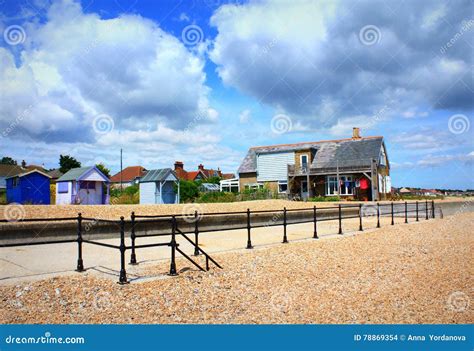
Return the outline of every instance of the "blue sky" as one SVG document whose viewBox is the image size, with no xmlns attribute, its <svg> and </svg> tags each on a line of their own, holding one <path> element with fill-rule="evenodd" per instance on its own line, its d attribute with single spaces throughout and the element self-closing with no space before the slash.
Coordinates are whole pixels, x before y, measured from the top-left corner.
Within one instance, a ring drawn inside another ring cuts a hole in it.
<svg viewBox="0 0 474 351">
<path fill-rule="evenodd" d="M 388 149 L 394 185 L 445 188 L 473 188 L 472 171 L 474 157 L 472 125 L 473 91 L 472 61 L 474 24 L 472 3 L 465 1 L 223 1 L 216 0 L 174 1 L 71 1 L 2 0 L 0 8 L 0 154 L 55 168 L 60 154 L 70 154 L 85 164 L 103 162 L 115 171 L 119 168 L 119 149 L 124 148 L 124 165 L 142 165 L 148 168 L 172 167 L 175 160 L 184 161 L 186 169 L 195 169 L 198 163 L 234 173 L 249 147 L 253 146 L 351 137 L 352 127 L 360 127 L 363 136 L 383 135 Z"/>
</svg>

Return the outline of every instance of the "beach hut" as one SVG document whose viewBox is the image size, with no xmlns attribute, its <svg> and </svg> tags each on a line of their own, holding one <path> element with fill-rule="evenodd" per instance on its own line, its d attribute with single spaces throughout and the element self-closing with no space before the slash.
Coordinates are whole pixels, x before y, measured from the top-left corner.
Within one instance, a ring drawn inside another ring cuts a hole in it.
<svg viewBox="0 0 474 351">
<path fill-rule="evenodd" d="M 47 174 L 38 170 L 35 169 L 10 176 L 6 178 L 6 187 L 7 203 L 33 204 L 50 204 L 50 181 L 51 177 Z"/>
<path fill-rule="evenodd" d="M 139 180 L 140 198 L 140 204 L 172 204 L 179 203 L 180 199 L 180 191 L 178 178 L 174 171 L 170 168 L 149 170 L 147 174 Z"/>
<path fill-rule="evenodd" d="M 90 205 L 109 204 L 110 198 L 109 194 L 110 186 L 110 181 L 97 167 L 94 166 L 90 167 L 84 167 L 71 169 L 62 176 L 56 180 L 56 204 L 81 204 Z"/>
</svg>

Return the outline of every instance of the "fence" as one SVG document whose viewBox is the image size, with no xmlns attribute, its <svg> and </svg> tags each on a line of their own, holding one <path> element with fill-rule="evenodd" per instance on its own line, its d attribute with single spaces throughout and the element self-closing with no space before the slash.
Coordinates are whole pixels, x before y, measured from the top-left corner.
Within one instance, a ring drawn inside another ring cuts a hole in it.
<svg viewBox="0 0 474 351">
<path fill-rule="evenodd" d="M 313 233 L 312 238 L 318 239 L 318 223 L 325 221 L 338 221 L 338 234 L 343 235 L 343 220 L 359 218 L 359 231 L 363 231 L 363 224 L 364 210 L 368 207 L 362 204 L 346 205 L 340 204 L 336 206 L 304 208 L 298 209 L 267 210 L 231 212 L 215 213 L 205 213 L 199 214 L 196 210 L 193 217 L 185 214 L 169 215 L 138 215 L 132 212 L 129 222 L 123 216 L 118 220 L 111 220 L 82 217 L 81 213 L 76 217 L 45 219 L 22 219 L 18 221 L 26 222 L 77 221 L 77 239 L 71 239 L 13 243 L 0 245 L 0 247 L 12 247 L 34 245 L 68 243 L 77 242 L 77 262 L 76 271 L 84 272 L 83 251 L 83 243 L 119 250 L 120 256 L 120 265 L 119 284 L 128 284 L 126 269 L 125 256 L 127 250 L 131 251 L 129 264 L 133 265 L 137 264 L 136 249 L 166 246 L 170 246 L 170 264 L 169 275 L 173 276 L 177 275 L 176 262 L 176 251 L 202 271 L 208 271 L 211 263 L 222 270 L 222 266 L 199 246 L 199 234 L 207 232 L 246 229 L 247 233 L 246 249 L 252 249 L 252 229 L 262 227 L 283 226 L 282 243 L 288 243 L 287 226 L 292 224 L 313 223 Z M 380 218 L 384 216 L 391 216 L 391 225 L 395 225 L 394 218 L 399 215 L 404 217 L 404 222 L 408 223 L 409 214 L 413 214 L 417 222 L 423 215 L 427 221 L 430 217 L 435 219 L 435 210 L 434 201 L 417 202 L 413 203 L 406 202 L 395 205 L 402 209 L 395 209 L 394 202 L 374 205 L 370 205 L 373 213 L 368 212 L 377 218 L 376 228 L 381 228 Z M 84 222 L 95 223 L 107 223 L 116 225 L 119 232 L 120 244 L 116 245 L 83 238 Z M 224 217 L 228 219 L 237 216 L 237 226 L 221 226 L 213 228 L 201 228 L 202 219 L 211 217 L 218 218 Z M 170 233 L 146 234 L 136 234 L 138 228 L 145 223 L 167 223 L 170 229 Z M 205 269 L 180 248 L 176 240 L 178 234 L 194 247 L 194 256 L 205 256 Z M 145 237 L 162 237 L 171 237 L 169 242 L 152 243 L 137 245 L 137 239 Z M 273 214 L 272 220 L 262 223 L 252 221 L 252 217 L 260 214 Z M 178 220 L 192 225 L 193 229 L 188 231 L 179 229 Z M 130 246 L 125 244 L 126 223 L 130 225 Z M 329 211 L 336 212 L 337 216 L 332 216 Z M 194 235 L 194 242 L 188 235 Z M 294 213 L 301 217 L 296 216 L 290 217 Z M 0 220 L 0 224 L 8 220 Z M 239 220 L 245 218 L 245 222 Z"/>
</svg>

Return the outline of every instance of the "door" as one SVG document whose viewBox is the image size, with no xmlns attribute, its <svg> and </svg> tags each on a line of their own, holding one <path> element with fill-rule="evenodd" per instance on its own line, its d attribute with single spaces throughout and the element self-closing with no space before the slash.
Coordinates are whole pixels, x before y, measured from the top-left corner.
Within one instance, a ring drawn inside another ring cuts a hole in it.
<svg viewBox="0 0 474 351">
<path fill-rule="evenodd" d="M 305 200 L 306 199 L 307 199 L 309 194 L 308 193 L 308 182 L 306 180 L 302 180 L 304 181 L 301 181 L 301 198 Z"/>
</svg>

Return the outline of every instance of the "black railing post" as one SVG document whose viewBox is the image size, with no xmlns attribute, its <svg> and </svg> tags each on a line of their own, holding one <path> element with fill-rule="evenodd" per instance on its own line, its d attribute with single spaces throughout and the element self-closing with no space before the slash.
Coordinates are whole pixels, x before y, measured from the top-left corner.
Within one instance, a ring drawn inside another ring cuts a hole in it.
<svg viewBox="0 0 474 351">
<path fill-rule="evenodd" d="M 288 243 L 287 234 L 287 211 L 286 207 L 284 207 L 283 214 L 283 226 L 284 232 L 283 239 L 282 243 Z"/>
<path fill-rule="evenodd" d="M 425 219 L 428 220 L 428 200 L 425 200 Z"/>
<path fill-rule="evenodd" d="M 362 212 L 362 204 L 359 204 L 359 231 L 363 231 L 363 227 Z"/>
<path fill-rule="evenodd" d="M 171 276 L 175 276 L 177 275 L 175 258 L 176 254 L 176 237 L 175 239 L 176 233 L 176 220 L 175 216 L 172 216 L 172 230 L 170 246 L 171 246 L 171 257 L 170 270 L 169 275 Z"/>
<path fill-rule="evenodd" d="M 434 220 L 435 216 L 435 207 L 434 200 L 432 200 L 432 207 L 431 205 L 432 209 L 432 217 Z"/>
<path fill-rule="evenodd" d="M 124 216 L 120 217 L 120 247 L 119 245 L 120 252 L 120 256 L 121 266 L 120 271 L 119 284 L 124 284 L 128 283 L 126 275 L 125 264 L 125 225 Z"/>
<path fill-rule="evenodd" d="M 377 203 L 377 228 L 378 228 L 382 227 L 380 225 L 380 206 L 378 202 Z"/>
<path fill-rule="evenodd" d="M 135 241 L 136 237 L 135 230 L 135 212 L 132 212 L 131 215 L 131 253 L 130 264 L 132 265 L 136 265 L 137 263 L 135 249 Z"/>
<path fill-rule="evenodd" d="M 196 209 L 194 219 L 195 228 L 194 229 L 195 238 L 195 242 L 194 255 L 197 256 L 201 253 L 200 252 L 198 248 L 199 243 L 198 239 L 199 235 L 198 220 L 198 212 Z"/>
<path fill-rule="evenodd" d="M 416 201 L 416 221 L 419 221 L 419 210 L 418 201 Z"/>
<path fill-rule="evenodd" d="M 316 206 L 314 206 L 313 211 L 313 215 L 314 229 L 313 238 L 318 239 L 317 226 L 317 210 Z"/>
<path fill-rule="evenodd" d="M 82 234 L 82 214 L 78 212 L 77 223 L 77 233 L 78 253 L 77 267 L 75 271 L 80 272 L 84 271 L 83 261 L 82 254 L 82 241 L 83 243 Z"/>
<path fill-rule="evenodd" d="M 249 207 L 247 210 L 247 235 L 248 233 L 247 247 L 245 248 L 249 249 L 252 249 L 253 247 L 251 241 L 251 213 Z"/>
<path fill-rule="evenodd" d="M 342 229 L 342 211 L 341 204 L 339 204 L 338 207 L 338 213 L 339 229 L 338 234 L 343 234 Z"/>
<path fill-rule="evenodd" d="M 394 225 L 394 204 L 392 200 L 391 205 L 391 225 Z"/>
<path fill-rule="evenodd" d="M 408 208 L 407 201 L 405 201 L 405 223 L 408 223 Z"/>
</svg>

